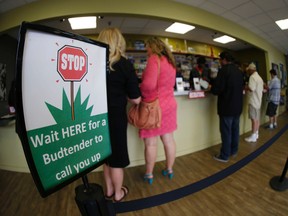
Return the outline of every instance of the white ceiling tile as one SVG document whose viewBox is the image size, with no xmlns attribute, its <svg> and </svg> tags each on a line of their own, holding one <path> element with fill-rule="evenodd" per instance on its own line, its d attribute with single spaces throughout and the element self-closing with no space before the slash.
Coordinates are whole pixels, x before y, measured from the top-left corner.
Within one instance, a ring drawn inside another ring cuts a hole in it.
<svg viewBox="0 0 288 216">
<path fill-rule="evenodd" d="M 130 19 L 125 19 L 123 23 L 123 27 L 145 27 L 146 24 L 147 26 L 148 21 L 147 19 L 141 18 L 134 18 Z"/>
<path fill-rule="evenodd" d="M 265 34 L 265 33 L 259 29 L 257 28 L 251 28 L 250 30 L 256 34 L 260 37 L 263 37 L 261 36 Z"/>
<path fill-rule="evenodd" d="M 216 4 L 220 5 L 224 8 L 230 10 L 235 8 L 243 4 L 248 2 L 250 0 L 240 0 L 234 1 L 236 0 L 232 1 L 234 0 L 220 0 L 222 1 L 216 0 L 210 0 L 210 2 L 212 2 Z"/>
<path fill-rule="evenodd" d="M 135 27 L 127 27 L 125 26 L 121 28 L 121 31 L 125 32 L 127 34 L 138 34 L 142 33 L 142 29 L 140 26 L 139 28 Z"/>
<path fill-rule="evenodd" d="M 275 24 L 277 23 L 270 23 L 263 25 L 257 27 L 264 32 L 274 32 L 279 30 L 279 27 Z"/>
<path fill-rule="evenodd" d="M 160 26 L 162 31 L 164 28 L 164 30 L 168 27 L 173 23 L 173 21 L 169 21 L 153 20 L 149 20 L 149 21 L 146 26 L 146 29 L 159 29 Z"/>
<path fill-rule="evenodd" d="M 103 16 L 103 18 L 101 19 L 97 19 L 97 28 L 105 28 L 110 26 L 112 27 L 116 27 L 120 28 L 123 22 L 124 18 L 120 17 L 111 17 Z"/>
<path fill-rule="evenodd" d="M 204 9 L 205 10 L 215 14 L 219 14 L 217 15 L 224 13 L 222 12 L 226 11 L 226 9 L 222 7 L 217 4 L 213 3 L 207 1 L 207 2 L 201 5 L 200 8 Z"/>
<path fill-rule="evenodd" d="M 39 0 L 1 0 L 0 3 L 1 4 L 0 7 L 0 13 L 3 13 L 15 8 L 22 6 L 26 4 L 28 4 Z"/>
<path fill-rule="evenodd" d="M 263 34 L 262 37 L 266 40 L 271 42 L 271 36 L 270 36 L 267 34 Z"/>
<path fill-rule="evenodd" d="M 253 0 L 254 3 L 259 7 L 265 11 L 270 11 L 276 9 L 282 8 L 286 6 L 283 0 L 272 0 L 274 1 L 270 0 Z"/>
<path fill-rule="evenodd" d="M 285 37 L 287 41 L 287 39 L 286 35 L 282 32 L 277 31 L 275 32 L 266 33 L 275 39 L 285 39 Z"/>
<path fill-rule="evenodd" d="M 250 29 L 256 28 L 255 27 L 255 26 L 246 20 L 244 19 L 242 19 L 242 20 L 237 23 L 245 28 Z"/>
<path fill-rule="evenodd" d="M 220 15 L 226 19 L 230 20 L 234 22 L 237 22 L 243 19 L 243 18 L 238 15 L 234 14 L 236 13 L 230 12 L 226 12 Z"/>
<path fill-rule="evenodd" d="M 14 8 L 22 6 L 26 4 L 27 3 L 23 0 L 4 0 L 6 1 L 2 1 L 1 4 L 0 11 L 1 13 L 6 12 Z"/>
<path fill-rule="evenodd" d="M 244 4 L 239 6 L 239 7 L 232 9 L 233 12 L 238 15 L 241 16 L 248 18 L 249 17 L 254 16 L 263 12 L 259 7 L 252 2 L 251 1 L 249 2 Z"/>
<path fill-rule="evenodd" d="M 251 17 L 248 18 L 247 21 L 255 25 L 256 26 L 267 24 L 272 22 L 270 21 L 274 21 L 272 19 L 265 14 L 258 14 L 258 15 Z"/>
<path fill-rule="evenodd" d="M 186 4 L 186 5 L 197 6 L 198 6 L 206 2 L 206 0 L 171 0 L 173 1 Z"/>
<path fill-rule="evenodd" d="M 281 19 L 285 19 L 288 18 L 288 6 L 280 9 L 273 10 L 266 13 L 270 16 L 270 17 L 274 19 L 274 21 Z"/>
</svg>

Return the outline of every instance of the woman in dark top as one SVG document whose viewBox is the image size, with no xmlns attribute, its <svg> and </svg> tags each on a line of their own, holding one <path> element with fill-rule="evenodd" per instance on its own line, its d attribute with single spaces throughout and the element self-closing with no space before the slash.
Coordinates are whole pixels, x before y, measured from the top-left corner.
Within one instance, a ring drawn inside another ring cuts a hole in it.
<svg viewBox="0 0 288 216">
<path fill-rule="evenodd" d="M 123 186 L 124 174 L 124 168 L 130 164 L 127 146 L 127 126 L 128 124 L 126 111 L 127 99 L 132 103 L 138 104 L 141 100 L 138 80 L 132 64 L 126 59 L 125 54 L 126 43 L 124 38 L 120 31 L 116 28 L 107 28 L 100 32 L 98 40 L 109 45 L 109 64 L 110 72 L 108 76 L 107 88 L 108 90 L 108 110 L 109 126 L 112 151 L 112 155 L 107 160 L 106 164 L 104 164 L 104 175 L 106 187 L 106 198 L 112 198 L 116 202 L 122 201 L 128 193 L 128 187 Z"/>
</svg>

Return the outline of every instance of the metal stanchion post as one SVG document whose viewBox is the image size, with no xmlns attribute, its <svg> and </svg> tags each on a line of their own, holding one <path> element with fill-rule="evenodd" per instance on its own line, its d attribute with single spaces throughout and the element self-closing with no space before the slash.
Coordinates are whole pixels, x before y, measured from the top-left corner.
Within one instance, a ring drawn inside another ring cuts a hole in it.
<svg viewBox="0 0 288 216">
<path fill-rule="evenodd" d="M 83 183 L 83 185 L 80 185 L 76 187 L 75 191 L 76 195 L 75 200 L 77 204 L 82 216 L 114 216 L 116 215 L 113 208 L 112 202 L 105 199 L 103 190 L 101 186 L 97 184 L 90 184 L 89 185 L 88 180 L 86 175 L 82 177 Z"/>
<path fill-rule="evenodd" d="M 286 178 L 285 177 L 287 172 L 288 166 L 288 158 L 287 156 L 287 160 L 281 176 L 277 176 L 273 177 L 270 181 L 270 186 L 275 190 L 279 191 L 283 191 L 287 189 L 288 189 L 288 179 Z"/>
</svg>

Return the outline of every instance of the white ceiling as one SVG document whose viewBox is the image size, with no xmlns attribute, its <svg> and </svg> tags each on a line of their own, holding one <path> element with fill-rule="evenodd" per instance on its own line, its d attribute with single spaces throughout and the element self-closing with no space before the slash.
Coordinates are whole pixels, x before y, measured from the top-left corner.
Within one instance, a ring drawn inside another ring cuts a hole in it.
<svg viewBox="0 0 288 216">
<path fill-rule="evenodd" d="M 197 7 L 223 17 L 236 23 L 239 24 L 255 33 L 269 42 L 285 54 L 288 54 L 288 30 L 282 31 L 275 23 L 276 20 L 288 18 L 288 0 L 170 0 L 177 2 Z M 149 18 L 137 17 L 104 16 L 103 19 L 98 20 L 96 30 L 76 31 L 73 33 L 82 34 L 97 34 L 102 29 L 110 25 L 120 28 L 121 31 L 126 34 L 143 34 L 182 38 L 188 40 L 197 41 L 218 46 L 221 44 L 213 42 L 213 37 L 223 35 L 215 30 L 200 28 L 199 27 L 184 35 L 166 33 L 164 30 L 174 21 L 170 20 L 157 20 Z M 12 9 L 37 0 L 0 0 L 0 13 L 6 12 Z M 73 32 L 68 24 L 67 20 L 61 20 L 50 20 L 42 21 L 39 23 L 61 29 L 66 31 Z M 250 45 L 242 41 L 238 40 L 235 42 L 220 46 L 233 50 L 239 50 L 251 47 Z"/>
</svg>

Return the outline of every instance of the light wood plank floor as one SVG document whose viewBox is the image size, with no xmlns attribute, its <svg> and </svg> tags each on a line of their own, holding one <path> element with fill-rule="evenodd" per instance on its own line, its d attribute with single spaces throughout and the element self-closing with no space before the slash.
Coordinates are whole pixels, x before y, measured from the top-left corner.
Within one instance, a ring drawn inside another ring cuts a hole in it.
<svg viewBox="0 0 288 216">
<path fill-rule="evenodd" d="M 124 216 L 142 216 L 146 215 L 155 216 L 196 216 L 200 215 L 223 216 L 250 216 L 258 215 L 261 216 L 288 216 L 288 190 L 281 192 L 273 190 L 268 183 L 272 177 L 281 175 L 288 155 L 288 131 L 285 132 L 274 144 L 253 161 L 235 173 L 215 184 L 198 192 L 177 200 L 160 206 L 128 213 L 118 214 Z M 154 174 L 155 179 L 152 185 L 145 184 L 142 180 L 142 175 L 144 171 L 144 166 L 134 167 L 125 170 L 125 184 L 130 188 L 130 192 L 126 200 L 134 200 L 169 191 L 185 186 L 209 176 L 227 167 L 241 159 L 261 146 L 274 135 L 284 126 L 288 123 L 288 112 L 279 117 L 279 127 L 274 130 L 265 129 L 262 125 L 260 132 L 260 137 L 257 143 L 251 144 L 246 143 L 244 139 L 247 134 L 241 135 L 241 141 L 237 158 L 231 160 L 227 163 L 221 163 L 213 160 L 212 156 L 219 151 L 219 145 L 191 154 L 177 158 L 174 169 L 175 176 L 172 180 L 162 177 L 160 173 L 164 166 L 163 162 L 157 163 Z M 7 216 L 81 216 L 75 201 L 75 188 L 82 183 L 81 179 L 76 181 L 57 192 L 43 199 L 39 194 L 35 186 L 30 174 L 0 170 L 0 216 Z M 103 185 L 103 179 L 102 172 L 93 172 L 88 175 L 89 182 Z"/>
</svg>

